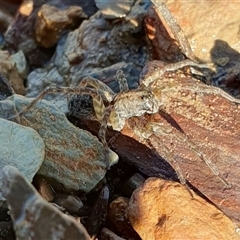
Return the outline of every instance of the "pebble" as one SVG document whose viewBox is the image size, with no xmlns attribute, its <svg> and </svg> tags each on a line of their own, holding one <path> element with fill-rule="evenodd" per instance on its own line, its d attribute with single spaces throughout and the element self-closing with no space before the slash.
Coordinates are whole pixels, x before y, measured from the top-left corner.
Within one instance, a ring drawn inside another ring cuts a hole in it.
<svg viewBox="0 0 240 240">
<path fill-rule="evenodd" d="M 207 201 L 192 192 L 193 198 L 185 187 L 178 183 L 156 178 L 150 178 L 145 181 L 143 186 L 135 190 L 130 200 L 128 209 L 129 219 L 131 224 L 138 233 L 142 240 L 153 239 L 167 239 L 171 240 L 180 239 L 188 240 L 197 239 L 201 240 L 210 239 L 240 240 L 240 236 L 236 231 L 236 225 L 221 211 Z"/>
<path fill-rule="evenodd" d="M 0 161 L 0 171 L 5 167 L 3 166 L 10 165 L 16 167 L 30 182 L 41 166 L 44 159 L 45 152 L 45 148 L 43 140 L 37 132 L 29 127 L 25 127 L 13 122 L 0 118 L 0 150 L 1 154 Z M 2 195 L 3 187 L 0 187 L 0 205 L 3 205 L 4 199 Z M 2 181 L 0 181 L 0 186 L 2 186 Z"/>
<path fill-rule="evenodd" d="M 73 218 L 64 214 L 55 207 L 50 204 L 43 199 L 31 184 L 15 167 L 9 166 L 5 166 L 2 171 L 1 179 L 3 182 L 3 195 L 7 200 L 9 207 L 12 220 L 13 220 L 16 238 L 20 240 L 33 239 L 56 239 L 60 240 L 69 239 L 75 239 L 90 240 L 88 233 L 80 222 L 78 222 Z"/>
<path fill-rule="evenodd" d="M 113 1 L 105 0 L 95 0 L 96 5 L 100 10 L 103 15 L 104 18 L 109 19 L 113 19 L 125 17 L 130 11 L 131 10 L 131 6 L 134 4 L 134 0 L 117 0 Z"/>
<path fill-rule="evenodd" d="M 67 192 L 76 191 L 89 192 L 103 179 L 106 173 L 108 162 L 103 145 L 99 141 L 97 138 L 88 132 L 80 129 L 71 124 L 63 113 L 53 104 L 45 100 L 41 100 L 20 118 L 21 124 L 26 125 L 36 130 L 44 141 L 45 147 L 45 158 L 38 173 L 41 177 L 45 177 L 54 188 L 59 189 L 64 188 Z M 22 111 L 27 106 L 31 103 L 31 99 L 26 98 L 18 95 L 14 95 L 6 100 L 9 105 L 9 100 L 12 100 L 18 112 Z M 2 105 L 6 101 L 2 101 L 0 104 L 0 110 Z M 114 158 L 118 155 L 114 154 Z"/>
</svg>

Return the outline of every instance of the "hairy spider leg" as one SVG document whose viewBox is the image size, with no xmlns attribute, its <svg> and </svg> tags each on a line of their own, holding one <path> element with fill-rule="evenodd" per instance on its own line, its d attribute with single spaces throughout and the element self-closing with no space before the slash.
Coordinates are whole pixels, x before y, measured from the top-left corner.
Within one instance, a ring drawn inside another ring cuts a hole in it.
<svg viewBox="0 0 240 240">
<path fill-rule="evenodd" d="M 155 6 L 157 10 L 164 19 L 171 30 L 174 36 L 178 41 L 179 44 L 182 51 L 185 56 L 193 61 L 196 61 L 197 63 L 197 60 L 192 50 L 188 40 L 185 36 L 184 32 L 178 24 L 175 18 L 174 18 L 164 2 L 161 0 L 151 0 L 152 2 Z"/>
<path fill-rule="evenodd" d="M 129 90 L 129 88 L 128 83 L 126 77 L 123 72 L 122 70 L 118 70 L 116 74 L 116 77 L 119 85 L 120 91 L 120 92 L 124 92 Z"/>
<path fill-rule="evenodd" d="M 112 101 L 114 96 L 115 96 L 115 91 L 114 93 L 110 87 L 109 87 L 104 83 L 95 78 L 91 77 L 84 77 L 79 84 L 80 87 L 82 88 L 90 86 L 98 90 L 100 93 L 103 99 L 109 102 L 111 102 Z"/>
<path fill-rule="evenodd" d="M 179 62 L 173 63 L 168 64 L 160 68 L 157 68 L 150 76 L 146 78 L 141 81 L 141 85 L 143 85 L 146 87 L 151 86 L 152 83 L 162 76 L 167 72 L 176 71 L 187 66 L 194 67 L 202 69 L 202 68 L 209 69 L 209 66 L 206 64 L 200 64 L 187 59 Z"/>
<path fill-rule="evenodd" d="M 178 138 L 180 141 L 184 141 L 188 147 L 190 149 L 208 166 L 212 173 L 220 179 L 224 184 L 226 188 L 231 188 L 231 184 L 223 177 L 222 177 L 217 168 L 215 164 L 209 159 L 205 157 L 203 153 L 199 152 L 198 148 L 195 143 L 192 142 L 187 135 L 181 132 L 176 130 L 177 132 L 178 133 L 173 135 Z M 167 131 L 163 128 L 162 128 L 160 124 L 156 123 L 148 123 L 146 127 L 148 129 L 156 134 L 162 134 L 169 135 L 169 131 Z M 178 173 L 176 169 L 177 175 Z M 179 179 L 181 183 L 181 179 Z M 182 177 L 181 174 L 180 177 Z"/>
<path fill-rule="evenodd" d="M 99 128 L 98 136 L 104 147 L 105 148 L 106 156 L 109 156 L 109 149 L 108 144 L 106 140 L 106 134 L 108 122 L 109 117 L 111 112 L 113 108 L 113 105 L 109 105 L 105 110 L 103 116 L 103 117 L 100 123 L 101 123 L 100 130 Z M 110 159 L 108 159 L 108 170 L 110 167 Z"/>
</svg>

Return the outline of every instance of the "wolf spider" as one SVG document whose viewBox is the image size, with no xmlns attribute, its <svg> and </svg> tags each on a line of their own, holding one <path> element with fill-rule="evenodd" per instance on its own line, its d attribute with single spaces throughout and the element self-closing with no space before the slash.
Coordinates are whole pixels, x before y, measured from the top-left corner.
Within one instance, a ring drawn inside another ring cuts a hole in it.
<svg viewBox="0 0 240 240">
<path fill-rule="evenodd" d="M 207 66 L 203 64 L 198 64 L 190 60 L 185 60 L 181 62 L 169 64 L 165 66 L 161 69 L 157 69 L 150 77 L 144 79 L 138 88 L 134 90 L 129 90 L 127 82 L 122 70 L 118 70 L 116 76 L 120 89 L 120 93 L 115 93 L 106 85 L 102 82 L 92 77 L 85 77 L 77 87 L 53 87 L 51 86 L 47 88 L 24 109 L 17 115 L 19 116 L 26 112 L 47 94 L 54 93 L 74 94 L 76 96 L 76 94 L 91 96 L 92 98 L 93 109 L 90 109 L 90 116 L 88 111 L 84 111 L 87 109 L 82 109 L 77 115 L 82 118 L 95 119 L 101 123 L 98 135 L 105 149 L 107 158 L 109 155 L 109 148 L 105 136 L 107 126 L 111 126 L 115 130 L 120 132 L 123 128 L 126 120 L 134 116 L 140 116 L 146 113 L 151 114 L 157 113 L 163 104 L 160 97 L 162 92 L 160 89 L 152 89 L 150 85 L 166 72 L 176 70 L 188 66 L 192 66 L 198 68 L 207 68 Z M 218 176 L 228 189 L 231 185 L 222 177 L 220 175 L 216 168 L 210 160 L 206 159 L 202 153 L 199 153 L 195 144 L 191 142 L 185 134 L 181 133 L 178 137 L 181 141 L 185 141 L 190 149 L 194 151 L 206 164 L 216 176 Z M 167 148 L 163 147 L 169 162 L 174 168 L 182 184 L 186 185 L 186 181 L 175 159 Z M 158 126 L 150 125 L 146 127 L 150 129 L 147 134 L 154 134 L 154 129 L 158 128 Z M 238 100 L 228 95 L 231 101 Z M 221 94 L 217 88 L 215 94 Z M 110 168 L 110 162 L 108 162 L 107 167 Z M 141 138 L 145 134 L 140 134 Z M 135 131 L 137 134 L 138 130 Z M 146 139 L 150 136 L 148 135 Z"/>
</svg>

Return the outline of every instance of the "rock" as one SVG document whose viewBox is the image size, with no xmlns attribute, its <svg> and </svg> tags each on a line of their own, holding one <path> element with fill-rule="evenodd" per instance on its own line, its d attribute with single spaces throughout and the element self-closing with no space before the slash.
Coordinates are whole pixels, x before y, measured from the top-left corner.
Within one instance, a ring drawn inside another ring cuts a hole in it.
<svg viewBox="0 0 240 240">
<path fill-rule="evenodd" d="M 106 228 L 102 228 L 101 233 L 99 237 L 99 240 L 123 240 L 125 239 L 118 236 L 114 233 L 108 229 Z"/>
<path fill-rule="evenodd" d="M 72 6 L 66 9 L 62 10 L 47 4 L 43 4 L 37 14 L 36 24 L 35 37 L 38 44 L 46 48 L 54 46 L 57 42 L 64 30 L 69 29 L 73 29 L 78 26 L 82 19 L 87 17 L 82 10 L 82 8 L 77 6 Z"/>
<path fill-rule="evenodd" d="M 37 131 L 44 141 L 45 145 L 45 159 L 38 173 L 39 176 L 46 178 L 55 189 L 63 188 L 68 191 L 79 191 L 88 192 L 92 190 L 105 175 L 107 170 L 108 161 L 105 155 L 105 151 L 102 145 L 97 138 L 93 136 L 88 132 L 77 128 L 69 122 L 63 113 L 58 110 L 55 105 L 45 100 L 41 100 L 22 116 L 20 120 L 21 124 L 29 126 Z M 18 95 L 13 95 L 8 100 L 12 100 L 18 112 L 22 111 L 27 106 L 31 103 L 31 99 L 25 98 Z M 0 104 L 4 104 L 2 100 Z"/>
<path fill-rule="evenodd" d="M 14 62 L 18 72 L 21 77 L 21 78 L 26 79 L 28 74 L 29 74 L 29 67 L 24 54 L 21 49 L 20 51 L 19 51 L 11 56 Z"/>
<path fill-rule="evenodd" d="M 206 0 L 202 1 L 201 4 L 196 7 L 196 3 L 192 2 L 170 1 L 166 1 L 168 7 L 180 26 L 187 37 L 196 57 L 204 61 L 208 62 L 212 60 L 212 52 L 215 46 L 216 40 L 221 40 L 227 43 L 231 46 L 237 51 L 240 52 L 240 47 L 238 39 L 238 22 L 240 21 L 240 17 L 234 12 L 237 12 L 238 4 L 237 2 L 228 1 L 220 2 L 210 2 Z M 222 21 L 222 17 L 224 14 L 224 21 Z"/>
<path fill-rule="evenodd" d="M 127 210 L 129 202 L 129 199 L 122 197 L 118 197 L 118 198 L 111 202 L 111 204 L 109 206 L 108 213 L 108 217 L 109 221 L 117 234 L 118 234 L 122 237 L 128 239 L 140 239 L 140 238 L 129 223 Z"/>
<path fill-rule="evenodd" d="M 149 53 L 146 47 L 146 43 L 144 35 L 142 19 L 147 7 L 149 6 L 149 1 L 142 4 L 137 4 L 133 6 L 132 10 L 129 14 L 128 19 L 123 19 L 122 24 L 112 21 L 108 21 L 102 17 L 100 11 L 87 20 L 83 21 L 80 27 L 64 36 L 59 40 L 54 57 L 50 63 L 44 68 L 34 70 L 28 78 L 28 83 L 29 87 L 27 96 L 34 97 L 44 90 L 48 86 L 52 84 L 56 84 L 60 86 L 78 85 L 82 78 L 90 75 L 94 77 L 102 76 L 98 79 L 110 84 L 108 85 L 118 91 L 118 84 L 116 80 L 116 71 L 120 68 L 124 68 L 127 79 L 131 88 L 137 87 L 139 76 L 142 67 L 149 57 Z"/>
<path fill-rule="evenodd" d="M 6 51 L 0 51 L 0 73 L 4 74 L 6 78 L 9 82 L 12 88 L 13 88 L 16 93 L 25 95 L 26 91 L 23 83 L 23 79 L 21 78 L 17 68 L 15 65 L 16 61 L 15 63 L 14 57 L 13 57 Z M 26 63 L 22 60 L 24 59 L 22 57 L 18 62 L 19 65 L 23 65 Z"/>
<path fill-rule="evenodd" d="M 39 193 L 43 199 L 49 202 L 53 201 L 54 197 L 55 197 L 55 193 L 51 185 L 47 183 L 47 181 L 43 179 L 41 179 L 41 178 L 37 180 L 37 184 L 36 185 L 38 186 L 35 186 L 37 189 Z"/>
<path fill-rule="evenodd" d="M 49 61 L 53 54 L 54 49 L 46 49 L 38 45 L 34 38 L 35 28 L 35 23 L 37 16 L 38 11 L 45 2 L 57 8 L 61 9 L 65 9 L 71 6 L 82 6 L 84 12 L 86 11 L 87 14 L 93 14 L 96 10 L 96 6 L 94 6 L 94 0 L 84 1 L 75 0 L 69 1 L 60 0 L 58 1 L 50 0 L 38 1 L 34 1 L 34 2 L 33 9 L 28 7 L 28 4 L 33 2 L 26 0 L 19 8 L 17 13 L 14 19 L 5 34 L 5 41 L 6 39 L 5 48 L 10 52 L 14 52 L 18 50 L 22 50 L 27 58 L 29 63 L 33 67 L 41 67 L 45 65 Z"/>
<path fill-rule="evenodd" d="M 95 203 L 90 212 L 88 219 L 87 219 L 85 224 L 86 228 L 87 229 L 90 236 L 93 237 L 98 235 L 103 224 L 105 224 L 107 214 L 109 198 L 110 194 L 109 192 L 109 188 L 106 186 L 104 187 L 103 187 L 99 194 Z"/>
<path fill-rule="evenodd" d="M 15 168 L 11 166 L 5 166 L 2 171 L 1 178 L 3 182 L 3 186 L 4 190 L 3 195 L 7 200 L 9 207 L 11 216 L 13 220 L 15 232 L 17 239 L 33 239 L 31 238 L 40 239 L 83 239 L 90 240 L 90 238 L 83 226 L 71 217 L 67 216 L 47 202 L 42 199 L 41 197 L 27 179 Z"/>
<path fill-rule="evenodd" d="M 80 198 L 74 195 L 61 194 L 57 194 L 55 197 L 54 202 L 58 205 L 62 206 L 65 209 L 71 214 L 77 214 L 79 211 L 83 206 L 83 204 Z"/>
<path fill-rule="evenodd" d="M 143 240 L 148 239 L 190 239 L 225 239 L 227 240 L 240 239 L 240 235 L 237 233 L 238 229 L 234 223 L 219 210 L 216 207 L 194 193 L 192 197 L 184 186 L 178 183 L 155 178 L 149 178 L 142 187 L 135 190 L 130 200 L 128 211 L 129 219 L 131 224 Z"/>
<path fill-rule="evenodd" d="M 219 2 L 211 2 L 204 0 L 196 9 L 196 4 L 191 2 L 165 1 L 172 14 L 184 32 L 178 35 L 186 36 L 196 58 L 203 62 L 212 62 L 215 66 L 216 73 L 211 80 L 210 84 L 223 88 L 235 96 L 240 96 L 239 86 L 240 47 L 237 34 L 239 17 L 233 12 L 237 11 L 237 4 L 231 1 Z M 181 53 L 181 49 L 179 47 L 179 42 L 174 39 L 172 31 L 163 18 L 163 14 L 158 12 L 158 14 L 152 9 L 148 11 L 145 20 L 145 24 L 152 47 L 151 53 L 152 52 L 154 59 L 159 59 L 165 61 L 172 61 L 176 62 L 184 58 L 183 54 L 188 55 L 185 53 Z M 222 14 L 224 14 L 224 22 L 221 22 Z M 187 13 L 187 18 L 185 13 Z"/>
<path fill-rule="evenodd" d="M 138 173 L 134 173 L 122 186 L 121 189 L 124 194 L 124 196 L 131 197 L 132 194 L 135 189 L 139 187 L 144 183 L 145 179 L 142 175 Z"/>
<path fill-rule="evenodd" d="M 125 17 L 130 11 L 131 9 L 131 7 L 134 3 L 134 1 L 132 0 L 118 1 L 120 0 L 113 1 L 103 0 L 105 1 L 99 0 L 95 0 L 96 5 L 100 10 L 103 15 L 104 18 L 109 19 L 113 19 Z"/>
<path fill-rule="evenodd" d="M 44 143 L 42 139 L 36 131 L 28 127 L 25 127 L 15 123 L 0 118 L 0 143 L 1 141 L 0 150 L 1 154 L 0 161 L 0 170 L 7 165 L 11 165 L 16 167 L 30 182 L 39 169 L 43 162 L 45 153 L 44 149 L 45 149 Z M 0 180 L 0 205 L 2 206 L 5 201 L 2 195 L 3 188 Z"/>
</svg>

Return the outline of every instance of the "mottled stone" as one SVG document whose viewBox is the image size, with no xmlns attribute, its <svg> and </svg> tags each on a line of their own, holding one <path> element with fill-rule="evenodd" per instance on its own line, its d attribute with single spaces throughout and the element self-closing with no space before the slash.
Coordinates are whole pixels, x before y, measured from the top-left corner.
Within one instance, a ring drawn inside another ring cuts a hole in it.
<svg viewBox="0 0 240 240">
<path fill-rule="evenodd" d="M 43 4 L 37 14 L 35 34 L 35 38 L 39 45 L 44 46 L 42 47 L 48 48 L 54 46 L 57 42 L 64 30 L 73 28 L 78 26 L 82 18 L 88 18 L 83 12 L 81 7 L 76 6 L 72 6 L 68 8 L 63 10 L 56 7 L 48 4 Z"/>
<path fill-rule="evenodd" d="M 236 240 L 240 239 L 239 230 L 235 224 L 218 209 L 202 198 L 195 194 L 192 197 L 186 188 L 178 183 L 155 178 L 149 178 L 142 187 L 135 190 L 130 200 L 128 211 L 129 219 L 131 224 L 143 240 L 152 239 L 167 239 L 171 240 L 178 239 L 190 240 L 195 239 L 216 239 Z"/>
<path fill-rule="evenodd" d="M 11 217 L 13 220 L 16 237 L 20 240 L 33 239 L 77 239 L 90 240 L 90 238 L 83 226 L 73 218 L 64 214 L 56 208 L 44 200 L 42 198 L 26 178 L 15 168 L 11 166 L 5 166 L 2 171 L 1 178 L 3 182 L 4 196 L 7 200 L 9 206 Z"/>
<path fill-rule="evenodd" d="M 102 144 L 98 140 L 98 139 L 86 131 L 77 128 L 69 122 L 63 113 L 53 104 L 45 100 L 41 100 L 22 116 L 20 120 L 21 124 L 29 126 L 37 131 L 44 141 L 45 145 L 45 159 L 38 173 L 38 174 L 47 179 L 57 188 L 64 188 L 69 191 L 78 191 L 88 192 L 95 187 L 100 180 L 103 179 L 107 170 L 108 161 Z M 31 100 L 18 95 L 13 95 L 8 99 L 13 101 L 18 113 L 30 104 Z M 4 104 L 2 100 L 0 104 Z"/>
<path fill-rule="evenodd" d="M 39 169 L 44 159 L 45 152 L 44 149 L 45 149 L 44 142 L 36 131 L 28 127 L 25 127 L 13 122 L 5 120 L 0 117 L 0 150 L 1 154 L 0 159 L 0 171 L 4 166 L 9 165 L 16 167 L 30 182 Z M 4 201 L 2 194 L 3 189 L 1 180 L 0 183 L 0 205 L 2 205 Z"/>
</svg>

